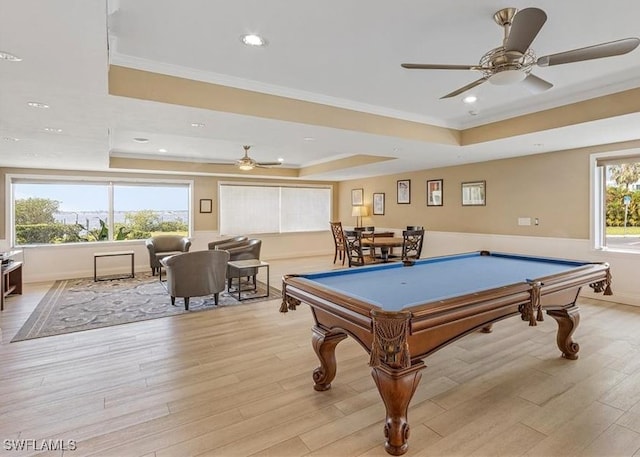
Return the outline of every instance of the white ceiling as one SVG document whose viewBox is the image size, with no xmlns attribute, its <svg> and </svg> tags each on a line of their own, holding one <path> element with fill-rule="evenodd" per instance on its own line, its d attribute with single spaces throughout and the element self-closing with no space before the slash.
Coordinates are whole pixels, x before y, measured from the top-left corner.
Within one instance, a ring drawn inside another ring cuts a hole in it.
<svg viewBox="0 0 640 457">
<path fill-rule="evenodd" d="M 502 44 L 502 30 L 491 18 L 502 7 L 537 7 L 545 10 L 549 18 L 532 45 L 538 56 L 639 35 L 640 4 L 635 0 L 615 0 L 604 5 L 600 0 L 527 1 L 427 0 L 388 1 L 378 0 L 326 0 L 319 2 L 281 0 L 183 0 L 179 2 L 164 0 L 1 0 L 0 5 L 0 50 L 20 56 L 21 62 L 0 61 L 0 167 L 19 167 L 108 171 L 109 154 L 210 162 L 232 161 L 243 155 L 242 144 L 252 144 L 250 155 L 261 162 L 284 158 L 285 167 L 303 167 L 357 154 L 393 156 L 396 160 L 308 176 L 304 178 L 341 180 L 638 139 L 640 115 L 634 114 L 462 147 L 194 108 L 107 95 L 109 63 L 456 129 L 463 129 L 640 86 L 640 49 L 619 57 L 534 69 L 534 73 L 555 85 L 549 91 L 534 96 L 521 86 L 496 86 L 486 83 L 471 91 L 480 99 L 473 107 L 462 103 L 461 96 L 445 100 L 438 98 L 481 77 L 473 71 L 406 70 L 399 66 L 403 62 L 475 65 L 485 52 Z M 250 32 L 259 33 L 269 41 L 265 48 L 248 48 L 241 43 L 240 35 Z M 28 100 L 50 104 L 49 110 L 27 107 Z M 146 145 L 133 142 L 134 136 L 151 139 Z M 61 128 L 63 133 L 46 133 L 43 127 Z M 199 128 L 190 127 L 193 122 L 205 124 Z"/>
</svg>

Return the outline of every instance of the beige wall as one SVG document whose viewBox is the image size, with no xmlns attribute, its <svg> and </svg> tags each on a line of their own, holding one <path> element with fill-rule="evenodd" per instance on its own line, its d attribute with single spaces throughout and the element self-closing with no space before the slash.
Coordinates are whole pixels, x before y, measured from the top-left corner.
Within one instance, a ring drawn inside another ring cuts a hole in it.
<svg viewBox="0 0 640 457">
<path fill-rule="evenodd" d="M 339 197 L 337 183 L 313 181 L 283 181 L 275 180 L 210 176 L 176 175 L 115 172 L 96 172 L 74 171 L 31 169 L 4 168 L 0 170 L 0 200 L 2 207 L 0 214 L 0 239 L 6 239 L 6 215 L 5 206 L 6 174 L 25 174 L 40 175 L 102 177 L 124 178 L 131 179 L 156 179 L 160 180 L 173 179 L 193 180 L 193 205 L 194 231 L 216 231 L 218 227 L 218 181 L 265 182 L 287 184 L 308 184 L 329 185 L 333 187 L 334 205 L 334 217 L 336 217 Z M 211 199 L 213 204 L 212 213 L 199 213 L 199 199 Z"/>
<path fill-rule="evenodd" d="M 576 150 L 543 154 L 407 173 L 368 179 L 340 182 L 340 194 L 344 196 L 340 204 L 339 216 L 344 225 L 355 225 L 355 218 L 351 216 L 350 191 L 354 188 L 364 188 L 365 203 L 371 212 L 372 193 L 385 192 L 385 215 L 364 217 L 364 225 L 401 228 L 407 225 L 422 225 L 429 230 L 469 233 L 499 234 L 589 239 L 589 155 L 593 149 Z M 461 182 L 486 180 L 486 206 L 461 206 Z M 431 179 L 443 179 L 443 207 L 426 207 L 426 181 Z M 398 179 L 411 179 L 411 204 L 396 204 L 396 184 Z M 539 218 L 540 226 L 518 226 L 517 221 L 522 217 Z"/>
</svg>

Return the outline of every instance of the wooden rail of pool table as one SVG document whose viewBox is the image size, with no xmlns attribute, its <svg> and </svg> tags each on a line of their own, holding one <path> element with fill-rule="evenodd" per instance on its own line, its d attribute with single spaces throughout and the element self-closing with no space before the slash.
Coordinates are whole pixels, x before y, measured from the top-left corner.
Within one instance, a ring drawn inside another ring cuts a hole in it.
<svg viewBox="0 0 640 457">
<path fill-rule="evenodd" d="M 310 305 L 315 322 L 312 335 L 312 344 L 321 365 L 313 371 L 314 389 L 320 391 L 329 389 L 336 373 L 335 346 L 348 335 L 355 339 L 371 356 L 372 375 L 386 408 L 385 435 L 385 450 L 394 456 L 404 454 L 408 448 L 409 426 L 407 416 L 409 404 L 421 378 L 421 370 L 425 368 L 424 358 L 465 335 L 483 329 L 490 331 L 491 324 L 506 318 L 519 315 L 531 325 L 542 319 L 542 309 L 558 323 L 556 343 L 565 358 L 574 360 L 578 358 L 579 345 L 571 338 L 579 323 L 579 308 L 575 305 L 581 286 L 590 285 L 595 291 L 610 293 L 611 278 L 608 265 L 595 263 L 576 269 L 573 274 L 558 274 L 539 279 L 534 283 L 523 283 L 411 307 L 398 312 L 386 312 L 368 303 L 324 287 L 301 276 L 287 274 L 283 279 L 283 300 L 281 311 L 293 309 L 302 302 Z"/>
</svg>

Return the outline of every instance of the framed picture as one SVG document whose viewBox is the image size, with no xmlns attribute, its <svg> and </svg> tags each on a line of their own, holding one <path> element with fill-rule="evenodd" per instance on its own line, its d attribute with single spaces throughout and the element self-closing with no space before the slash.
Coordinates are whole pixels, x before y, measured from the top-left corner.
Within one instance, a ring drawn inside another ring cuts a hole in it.
<svg viewBox="0 0 640 457">
<path fill-rule="evenodd" d="M 200 199 L 200 207 L 199 212 L 202 213 L 212 213 L 212 199 Z"/>
<path fill-rule="evenodd" d="M 385 194 L 383 193 L 373 193 L 373 215 L 384 215 L 385 211 Z"/>
<path fill-rule="evenodd" d="M 410 180 L 397 180 L 397 204 L 410 204 Z"/>
<path fill-rule="evenodd" d="M 427 206 L 443 206 L 443 182 L 442 178 L 437 180 L 427 180 Z"/>
<path fill-rule="evenodd" d="M 476 181 L 474 182 L 462 182 L 462 206 L 482 206 L 486 204 L 486 181 Z"/>
<path fill-rule="evenodd" d="M 363 191 L 362 187 L 357 189 L 352 189 L 351 194 L 351 202 L 352 206 L 359 206 L 364 204 L 363 195 Z"/>
</svg>

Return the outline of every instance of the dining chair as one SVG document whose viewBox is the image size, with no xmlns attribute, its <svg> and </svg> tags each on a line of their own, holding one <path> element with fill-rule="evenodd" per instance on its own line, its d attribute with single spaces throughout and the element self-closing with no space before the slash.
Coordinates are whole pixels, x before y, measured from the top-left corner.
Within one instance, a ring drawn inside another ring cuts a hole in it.
<svg viewBox="0 0 640 457">
<path fill-rule="evenodd" d="M 375 239 L 375 226 L 365 226 L 363 227 L 355 227 L 353 230 L 360 231 L 362 235 L 362 239 L 370 240 L 373 243 Z M 363 253 L 371 257 L 372 258 L 376 258 L 375 251 L 375 246 L 373 245 L 363 245 L 362 248 Z"/>
<path fill-rule="evenodd" d="M 419 230 L 407 230 L 403 231 L 402 260 L 416 260 L 420 258 L 421 253 L 423 244 L 424 234 L 424 230 L 423 229 Z"/>
<path fill-rule="evenodd" d="M 335 264 L 338 257 L 342 262 L 343 266 L 345 262 L 346 254 L 344 234 L 341 222 L 330 222 L 330 226 L 331 228 L 334 241 L 334 258 L 333 263 Z"/>
<path fill-rule="evenodd" d="M 380 259 L 375 258 L 368 254 L 364 255 L 362 243 L 363 235 L 363 230 L 346 230 L 344 233 L 346 248 L 346 255 L 348 259 L 348 267 L 358 266 L 362 266 L 370 264 L 379 263 Z"/>
</svg>

